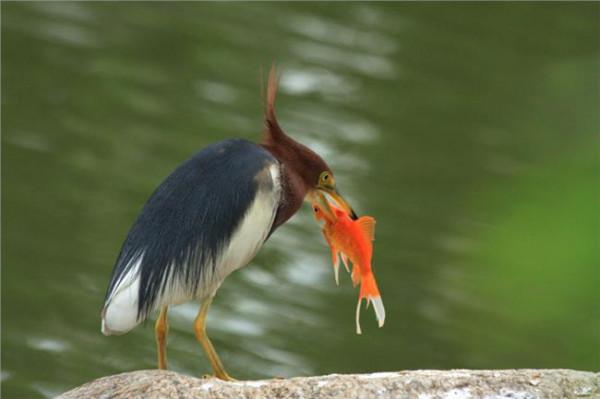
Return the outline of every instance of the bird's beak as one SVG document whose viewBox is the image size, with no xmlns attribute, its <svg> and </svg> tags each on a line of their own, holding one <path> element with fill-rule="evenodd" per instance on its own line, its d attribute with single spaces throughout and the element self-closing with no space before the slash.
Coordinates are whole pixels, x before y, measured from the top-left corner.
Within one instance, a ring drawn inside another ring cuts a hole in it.
<svg viewBox="0 0 600 399">
<path fill-rule="evenodd" d="M 323 193 L 329 195 L 340 207 L 344 211 L 349 214 L 352 219 L 354 220 L 358 219 L 357 215 L 348 203 L 339 193 L 335 188 L 320 187 L 318 188 L 319 192 L 321 198 Z M 324 205 L 329 209 L 328 203 Z M 322 199 L 326 202 L 324 198 Z"/>
</svg>

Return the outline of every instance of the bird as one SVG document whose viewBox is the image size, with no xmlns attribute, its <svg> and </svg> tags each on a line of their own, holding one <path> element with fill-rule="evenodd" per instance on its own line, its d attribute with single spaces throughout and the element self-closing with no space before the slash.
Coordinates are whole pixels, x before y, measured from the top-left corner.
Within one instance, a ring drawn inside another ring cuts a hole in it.
<svg viewBox="0 0 600 399">
<path fill-rule="evenodd" d="M 158 313 L 154 328 L 159 369 L 167 369 L 166 341 L 169 329 L 167 314 L 170 306 L 192 301 L 200 301 L 199 311 L 193 323 L 195 337 L 202 347 L 216 377 L 222 380 L 234 380 L 226 371 L 206 331 L 206 318 L 215 294 L 228 275 L 250 263 L 270 236 L 299 210 L 305 201 L 317 201 L 330 213 L 327 198 L 331 198 L 355 220 L 357 215 L 337 189 L 333 172 L 326 162 L 314 151 L 290 137 L 282 129 L 275 114 L 275 102 L 279 78 L 275 65 L 270 68 L 265 94 L 263 137 L 256 143 L 241 138 L 228 139 L 206 146 L 179 165 L 151 194 L 125 238 L 111 274 L 101 312 L 101 331 L 105 336 L 126 334 L 153 314 Z"/>
</svg>

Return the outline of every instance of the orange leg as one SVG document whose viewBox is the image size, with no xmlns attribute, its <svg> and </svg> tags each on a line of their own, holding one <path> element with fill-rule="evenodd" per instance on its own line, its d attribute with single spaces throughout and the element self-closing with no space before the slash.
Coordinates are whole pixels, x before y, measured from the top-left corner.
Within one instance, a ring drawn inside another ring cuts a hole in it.
<svg viewBox="0 0 600 399">
<path fill-rule="evenodd" d="M 161 308 L 159 316 L 155 324 L 155 334 L 157 347 L 158 361 L 158 369 L 167 369 L 166 346 L 166 338 L 168 334 L 169 328 L 168 324 L 167 315 L 168 305 Z"/>
<path fill-rule="evenodd" d="M 207 313 L 213 298 L 211 297 L 203 300 L 203 301 L 198 314 L 194 322 L 194 330 L 196 338 L 202 346 L 206 355 L 210 362 L 216 377 L 222 380 L 229 381 L 233 381 L 234 379 L 228 375 L 223 366 L 223 365 L 206 333 L 205 325 Z"/>
</svg>

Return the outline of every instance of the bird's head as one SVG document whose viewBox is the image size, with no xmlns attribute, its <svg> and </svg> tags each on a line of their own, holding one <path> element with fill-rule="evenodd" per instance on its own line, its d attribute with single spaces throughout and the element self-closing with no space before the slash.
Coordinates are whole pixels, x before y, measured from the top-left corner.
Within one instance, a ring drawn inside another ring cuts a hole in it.
<svg viewBox="0 0 600 399">
<path fill-rule="evenodd" d="M 315 152 L 306 146 L 294 140 L 283 132 L 276 118 L 274 104 L 277 91 L 277 75 L 274 65 L 270 70 L 267 88 L 265 118 L 265 133 L 262 141 L 263 145 L 270 149 L 284 165 L 293 173 L 296 180 L 290 183 L 301 185 L 308 199 L 321 205 L 323 211 L 332 214 L 332 212 L 326 197 L 332 198 L 353 219 L 357 218 L 356 214 L 348 203 L 338 192 L 333 172 L 326 162 Z"/>
<path fill-rule="evenodd" d="M 312 202 L 320 205 L 321 211 L 326 213 L 330 217 L 336 218 L 333 214 L 334 210 L 330 206 L 327 196 L 333 199 L 337 205 L 345 211 L 353 219 L 357 219 L 357 215 L 348 203 L 338 191 L 333 173 L 325 161 L 317 154 L 308 148 L 299 149 L 303 162 L 303 178 L 304 182 L 307 186 L 308 199 Z"/>
</svg>

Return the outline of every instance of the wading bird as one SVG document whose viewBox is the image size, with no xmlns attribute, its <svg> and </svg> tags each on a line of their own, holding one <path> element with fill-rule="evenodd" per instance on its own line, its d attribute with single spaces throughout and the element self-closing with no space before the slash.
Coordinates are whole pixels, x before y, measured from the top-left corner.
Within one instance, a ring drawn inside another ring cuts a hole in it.
<svg viewBox="0 0 600 399">
<path fill-rule="evenodd" d="M 201 305 L 193 326 L 195 334 L 211 364 L 216 378 L 231 380 L 206 333 L 205 324 L 208 309 L 218 288 L 229 274 L 249 263 L 272 233 L 298 211 L 305 199 L 320 201 L 326 211 L 330 209 L 325 197 L 330 196 L 355 219 L 356 215 L 346 201 L 337 192 L 333 173 L 325 161 L 312 150 L 289 137 L 280 127 L 275 114 L 274 104 L 277 88 L 277 76 L 274 66 L 270 72 L 267 86 L 264 135 L 259 144 L 240 139 L 225 140 L 206 147 L 184 162 L 162 182 L 150 197 L 126 237 L 112 273 L 101 314 L 103 335 L 124 334 L 146 319 L 153 311 L 160 311 L 155 327 L 159 369 L 166 369 L 166 337 L 168 333 L 167 311 L 169 306 L 192 300 L 201 300 Z"/>
</svg>

